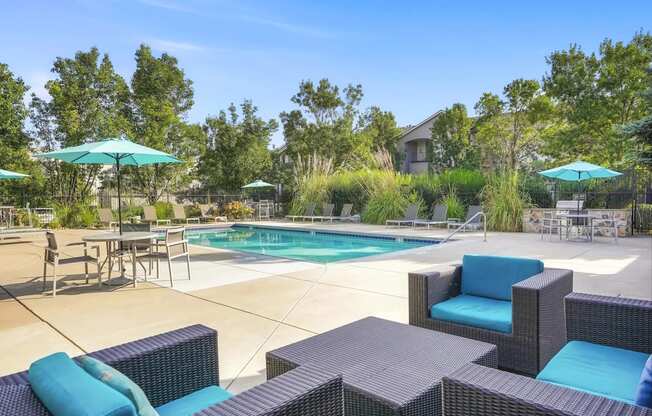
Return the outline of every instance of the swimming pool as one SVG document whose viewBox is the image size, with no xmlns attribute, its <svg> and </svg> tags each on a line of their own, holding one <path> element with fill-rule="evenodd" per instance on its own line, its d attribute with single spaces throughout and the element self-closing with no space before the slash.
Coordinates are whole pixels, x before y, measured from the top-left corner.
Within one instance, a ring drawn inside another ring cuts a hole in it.
<svg viewBox="0 0 652 416">
<path fill-rule="evenodd" d="M 373 236 L 354 234 L 344 234 L 325 231 L 292 230 L 288 229 L 261 227 L 242 225 L 235 225 L 230 228 L 222 229 L 196 229 L 188 233 L 189 243 L 209 247 L 226 249 L 319 263 L 327 263 L 393 252 L 436 244 L 438 240 L 414 239 L 403 239 L 386 236 Z"/>
</svg>

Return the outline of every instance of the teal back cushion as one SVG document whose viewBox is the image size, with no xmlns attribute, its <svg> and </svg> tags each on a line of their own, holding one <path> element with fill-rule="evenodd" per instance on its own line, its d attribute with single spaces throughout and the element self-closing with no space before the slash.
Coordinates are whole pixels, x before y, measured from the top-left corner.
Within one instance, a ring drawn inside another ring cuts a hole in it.
<svg viewBox="0 0 652 416">
<path fill-rule="evenodd" d="M 652 355 L 650 355 L 647 360 L 644 368 L 641 373 L 639 382 L 636 393 L 635 399 L 635 403 L 640 406 L 652 408 Z"/>
<path fill-rule="evenodd" d="M 548 363 L 538 375 L 537 379 L 616 400 L 634 404 L 641 374 L 649 355 L 642 353 L 608 346 L 580 341 L 571 341 L 562 348 Z"/>
<path fill-rule="evenodd" d="M 88 356 L 79 357 L 79 364 L 85 371 L 95 378 L 126 396 L 132 403 L 136 409 L 137 416 L 158 416 L 142 389 L 124 374 L 96 359 Z"/>
<path fill-rule="evenodd" d="M 477 255 L 464 255 L 463 259 L 461 279 L 462 283 L 461 292 L 470 295 L 510 301 L 512 300 L 512 285 L 544 271 L 544 265 L 540 260 L 523 258 Z"/>
<path fill-rule="evenodd" d="M 33 392 L 50 412 L 55 416 L 136 416 L 135 409 L 127 397 L 91 376 L 64 353 L 60 352 L 48 356 L 33 362 L 29 369 L 28 376 Z"/>
</svg>

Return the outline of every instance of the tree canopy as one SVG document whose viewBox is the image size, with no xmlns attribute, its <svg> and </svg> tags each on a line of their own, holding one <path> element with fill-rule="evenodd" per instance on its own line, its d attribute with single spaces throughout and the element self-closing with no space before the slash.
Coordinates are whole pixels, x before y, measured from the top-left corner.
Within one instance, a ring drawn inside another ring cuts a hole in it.
<svg viewBox="0 0 652 416">
<path fill-rule="evenodd" d="M 249 101 L 245 100 L 240 106 L 241 116 L 233 103 L 226 111 L 222 111 L 215 117 L 207 117 L 204 129 L 207 139 L 206 151 L 201 158 L 199 166 L 200 177 L 207 186 L 214 189 L 238 192 L 242 186 L 262 177 L 271 169 L 272 161 L 268 148 L 272 134 L 279 128 L 277 123 L 274 119 L 266 121 L 257 115 L 257 108 Z"/>
</svg>

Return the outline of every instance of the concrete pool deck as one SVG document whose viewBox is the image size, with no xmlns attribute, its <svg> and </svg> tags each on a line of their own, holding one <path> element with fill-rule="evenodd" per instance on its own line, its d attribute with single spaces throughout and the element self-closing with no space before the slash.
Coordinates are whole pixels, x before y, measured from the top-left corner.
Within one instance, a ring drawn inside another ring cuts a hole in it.
<svg viewBox="0 0 652 416">
<path fill-rule="evenodd" d="M 121 288 L 104 287 L 98 291 L 93 276 L 89 285 L 85 286 L 80 266 L 64 266 L 61 271 L 70 275 L 61 285 L 56 298 L 41 293 L 42 256 L 45 239 L 41 236 L 0 243 L 0 376 L 27 368 L 33 360 L 51 352 L 64 351 L 73 354 L 96 350 L 195 323 L 201 323 L 219 330 L 221 385 L 236 393 L 264 381 L 265 352 L 370 315 L 403 322 L 408 320 L 407 272 L 426 269 L 444 269 L 457 262 L 466 252 L 536 257 L 542 259 L 547 267 L 573 268 L 575 291 L 652 299 L 652 238 L 623 238 L 616 245 L 606 238 L 592 243 L 580 243 L 540 240 L 538 235 L 514 233 L 489 233 L 485 243 L 479 233 L 457 234 L 456 240 L 445 244 L 328 264 L 319 264 L 192 246 L 192 280 L 186 280 L 185 264 L 174 264 L 175 288 L 170 290 L 166 267 L 161 267 L 161 279 Z M 445 230 L 401 229 L 356 224 L 282 223 L 267 222 L 263 224 L 318 229 L 428 237 L 444 237 Z M 82 236 L 102 231 L 82 230 L 64 230 L 56 233 L 61 243 L 79 241 Z"/>
</svg>

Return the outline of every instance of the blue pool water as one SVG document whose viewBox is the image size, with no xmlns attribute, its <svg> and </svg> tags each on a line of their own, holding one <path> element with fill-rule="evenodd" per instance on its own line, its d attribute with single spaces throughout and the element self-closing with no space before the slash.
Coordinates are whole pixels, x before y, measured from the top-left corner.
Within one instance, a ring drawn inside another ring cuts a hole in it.
<svg viewBox="0 0 652 416">
<path fill-rule="evenodd" d="M 327 263 L 393 252 L 436 244 L 436 241 L 414 239 L 398 240 L 393 237 L 373 237 L 351 234 L 340 234 L 324 232 L 243 226 L 237 225 L 226 229 L 214 229 L 196 230 L 189 232 L 188 237 L 190 243 L 209 247 L 226 249 L 319 263 Z"/>
</svg>

